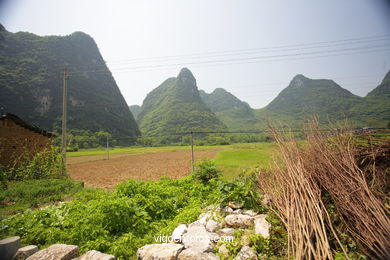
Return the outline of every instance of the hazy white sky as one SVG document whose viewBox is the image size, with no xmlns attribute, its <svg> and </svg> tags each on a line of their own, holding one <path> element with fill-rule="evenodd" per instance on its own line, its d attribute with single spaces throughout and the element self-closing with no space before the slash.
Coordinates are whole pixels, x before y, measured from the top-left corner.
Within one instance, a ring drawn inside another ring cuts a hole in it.
<svg viewBox="0 0 390 260">
<path fill-rule="evenodd" d="M 324 1 L 302 0 L 265 1 L 257 0 L 150 0 L 135 1 L 71 0 L 64 1 L 42 0 L 0 0 L 0 22 L 11 32 L 26 31 L 41 35 L 66 35 L 76 31 L 83 31 L 94 38 L 128 104 L 141 104 L 147 93 L 169 77 L 177 75 L 181 67 L 186 66 L 192 71 L 197 80 L 199 88 L 211 92 L 214 88 L 223 87 L 255 108 L 264 107 L 283 89 L 297 73 L 312 78 L 330 78 L 357 95 L 364 95 L 378 85 L 390 67 L 390 7 L 387 0 L 330 0 Z"/>
</svg>

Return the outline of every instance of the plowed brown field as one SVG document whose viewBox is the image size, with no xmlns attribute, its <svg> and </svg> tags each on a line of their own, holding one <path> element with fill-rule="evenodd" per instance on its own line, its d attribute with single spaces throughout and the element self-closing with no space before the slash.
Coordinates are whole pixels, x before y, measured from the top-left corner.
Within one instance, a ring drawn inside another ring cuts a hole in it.
<svg viewBox="0 0 390 260">
<path fill-rule="evenodd" d="M 114 189 L 116 185 L 129 179 L 144 180 L 157 180 L 164 176 L 168 176 L 171 178 L 178 178 L 187 175 L 191 172 L 191 152 L 187 151 L 180 151 L 176 152 L 162 152 L 146 154 L 129 155 L 115 158 L 108 160 L 101 160 L 85 162 L 77 162 L 77 157 L 68 159 L 68 174 L 72 179 L 83 181 L 86 186 Z M 214 158 L 219 151 L 196 151 L 196 159 L 205 158 Z"/>
</svg>

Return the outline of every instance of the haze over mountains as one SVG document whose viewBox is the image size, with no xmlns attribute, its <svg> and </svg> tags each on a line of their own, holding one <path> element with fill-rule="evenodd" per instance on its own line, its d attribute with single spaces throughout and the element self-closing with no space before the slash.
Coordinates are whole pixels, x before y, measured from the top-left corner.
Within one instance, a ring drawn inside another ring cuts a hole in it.
<svg viewBox="0 0 390 260">
<path fill-rule="evenodd" d="M 68 129 L 81 129 L 93 131 L 106 131 L 116 136 L 134 137 L 140 134 L 138 127 L 115 81 L 105 63 L 94 40 L 88 34 L 77 32 L 67 36 L 47 36 L 43 37 L 25 32 L 12 33 L 7 31 L 1 25 L 0 32 L 0 106 L 6 112 L 13 113 L 47 130 L 54 130 L 61 125 L 62 107 L 63 73 L 63 68 L 68 67 L 70 75 L 68 85 Z M 92 68 L 100 73 L 88 73 Z"/>
<path fill-rule="evenodd" d="M 62 109 L 63 68 L 67 67 L 70 73 L 68 95 L 68 129 L 82 129 L 94 132 L 105 131 L 120 137 L 133 137 L 142 135 L 166 135 L 192 131 L 254 131 L 266 128 L 268 120 L 279 122 L 284 126 L 299 127 L 314 114 L 318 115 L 322 123 L 337 122 L 347 118 L 354 126 L 365 127 L 386 127 L 390 120 L 390 71 L 385 77 L 380 85 L 374 89 L 365 97 L 356 96 L 333 81 L 326 79 L 310 79 L 302 75 L 295 76 L 287 87 L 268 105 L 261 109 L 253 109 L 245 102 L 239 99 L 225 89 L 219 88 L 210 93 L 198 89 L 195 77 L 189 69 L 183 68 L 177 76 L 169 78 L 147 95 L 141 106 L 135 105 L 128 107 L 95 42 L 89 35 L 79 31 L 67 36 L 39 36 L 25 32 L 12 33 L 7 31 L 0 24 L 0 106 L 4 112 L 13 113 L 48 130 L 57 130 L 61 123 Z"/>
</svg>

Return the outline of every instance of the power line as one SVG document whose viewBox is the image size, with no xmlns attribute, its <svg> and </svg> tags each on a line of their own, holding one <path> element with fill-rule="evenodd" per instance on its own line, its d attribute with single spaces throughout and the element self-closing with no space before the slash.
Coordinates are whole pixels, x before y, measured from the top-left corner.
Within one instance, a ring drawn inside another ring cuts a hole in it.
<svg viewBox="0 0 390 260">
<path fill-rule="evenodd" d="M 300 44 L 286 45 L 270 47 L 266 47 L 247 49 L 224 51 L 207 52 L 201 53 L 196 53 L 180 55 L 163 56 L 140 58 L 132 58 L 116 61 L 107 61 L 107 63 L 112 64 L 129 61 L 146 60 L 161 59 L 165 59 L 181 57 L 182 58 L 196 56 L 194 57 L 205 56 L 209 56 L 210 54 L 229 55 L 237 55 L 242 53 L 262 51 L 277 51 L 300 50 L 306 48 L 295 48 L 300 47 L 308 46 L 307 49 L 314 48 L 320 48 L 336 46 L 340 45 L 361 43 L 375 41 L 379 41 L 388 40 L 390 37 L 390 35 L 381 35 L 379 36 L 371 36 L 367 37 L 353 38 L 341 40 L 327 41 L 308 43 Z M 322 47 L 324 44 L 328 44 Z M 329 44 L 334 44 L 330 46 Z"/>
<path fill-rule="evenodd" d="M 112 69 L 112 71 L 116 73 L 126 72 L 134 72 L 158 70 L 171 69 L 190 65 L 194 65 L 198 67 L 206 65 L 217 66 L 241 64 L 281 61 L 292 60 L 296 60 L 318 58 L 358 54 L 390 50 L 390 45 L 386 44 L 386 45 L 365 46 L 361 47 L 339 49 L 335 50 L 317 51 L 299 53 L 275 55 L 262 56 L 241 58 L 217 60 L 206 60 L 202 61 L 181 63 L 161 64 L 146 66 L 137 66 Z M 87 73 L 101 74 L 112 73 L 112 72 L 106 69 L 104 70 L 81 70 L 70 72 L 71 76 L 75 76 Z M 330 53 L 326 55 L 320 55 L 324 53 Z M 317 55 L 318 56 L 306 56 L 309 55 Z"/>
</svg>

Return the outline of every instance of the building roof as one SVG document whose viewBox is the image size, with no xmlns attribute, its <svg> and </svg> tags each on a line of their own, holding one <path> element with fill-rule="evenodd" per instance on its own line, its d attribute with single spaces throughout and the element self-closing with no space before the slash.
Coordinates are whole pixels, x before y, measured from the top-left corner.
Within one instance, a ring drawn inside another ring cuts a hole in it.
<svg viewBox="0 0 390 260">
<path fill-rule="evenodd" d="M 0 116 L 0 120 L 2 120 L 9 119 L 13 121 L 18 125 L 29 130 L 34 132 L 49 137 L 54 137 L 55 135 L 42 129 L 37 126 L 27 122 L 23 120 L 14 114 L 7 113 L 5 114 Z"/>
</svg>

